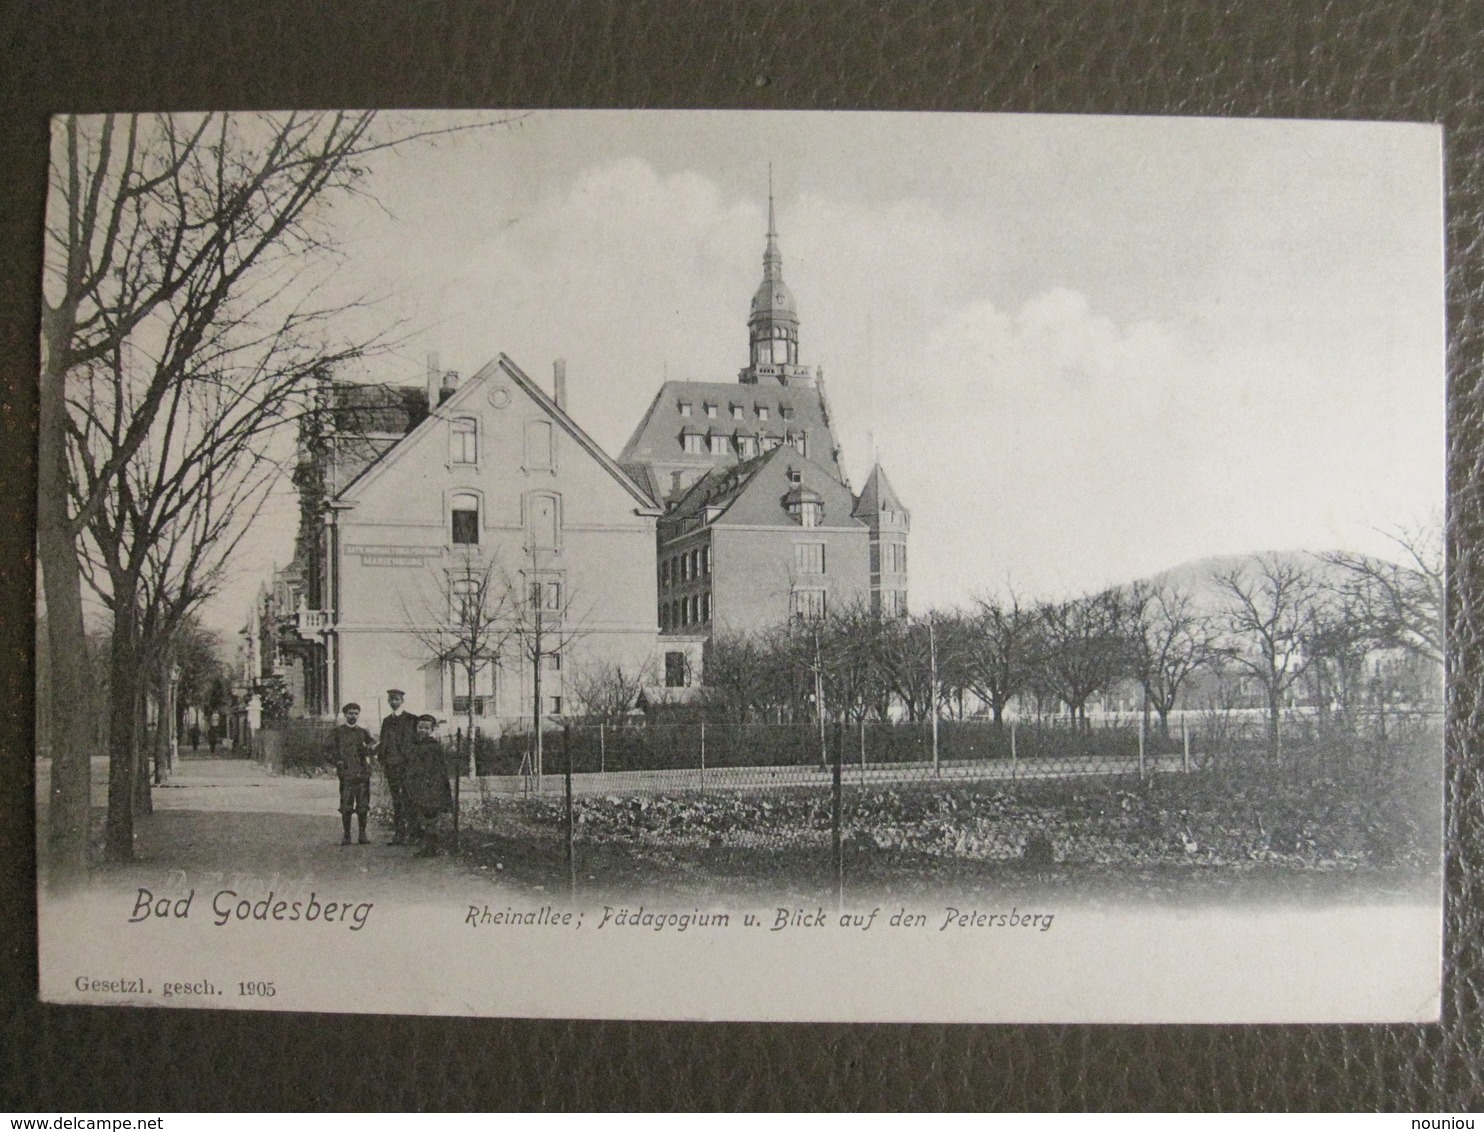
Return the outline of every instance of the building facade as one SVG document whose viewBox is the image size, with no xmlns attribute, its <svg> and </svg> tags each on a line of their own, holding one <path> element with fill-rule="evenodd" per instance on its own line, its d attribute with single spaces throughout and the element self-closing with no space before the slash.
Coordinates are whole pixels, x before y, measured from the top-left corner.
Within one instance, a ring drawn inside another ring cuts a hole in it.
<svg viewBox="0 0 1484 1132">
<path fill-rule="evenodd" d="M 298 565 L 304 593 L 294 627 L 325 691 L 316 714 L 328 714 L 353 699 L 374 718 L 390 686 L 406 690 L 409 708 L 446 716 L 472 713 L 491 731 L 506 722 L 571 712 L 573 684 L 611 664 L 636 673 L 657 665 L 653 564 L 658 506 L 565 412 L 565 375 L 560 362 L 550 396 L 503 354 L 466 381 L 430 365 L 427 386 L 328 386 L 319 430 L 304 441 L 298 480 L 302 510 Z"/>
<path fill-rule="evenodd" d="M 800 363 L 799 319 L 793 293 L 784 281 L 771 193 L 762 280 L 753 296 L 748 315 L 748 364 L 730 382 L 670 381 L 663 384 L 621 455 L 620 464 L 666 508 L 657 523 L 658 623 L 673 667 L 677 648 L 694 664 L 694 646 L 718 632 L 749 632 L 773 627 L 794 619 L 815 620 L 850 605 L 867 606 L 880 617 L 907 612 L 908 579 L 906 549 L 911 520 L 879 465 L 873 467 L 860 494 L 851 491 L 831 425 L 822 371 Z"/>
</svg>

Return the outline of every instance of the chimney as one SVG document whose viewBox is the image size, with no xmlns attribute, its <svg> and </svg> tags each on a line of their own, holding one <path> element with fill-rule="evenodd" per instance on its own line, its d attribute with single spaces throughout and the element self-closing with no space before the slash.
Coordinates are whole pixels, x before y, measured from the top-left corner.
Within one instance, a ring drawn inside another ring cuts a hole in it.
<svg viewBox="0 0 1484 1132">
<path fill-rule="evenodd" d="M 426 387 L 428 408 L 430 412 L 436 409 L 439 403 L 439 398 L 441 383 L 441 374 L 438 355 L 435 351 L 427 354 L 426 373 Z"/>
<path fill-rule="evenodd" d="M 682 493 L 682 472 L 674 469 L 671 473 L 671 490 L 670 499 L 672 504 L 678 501 Z"/>
<path fill-rule="evenodd" d="M 554 361 L 554 388 L 553 398 L 557 407 L 566 412 L 566 360 L 562 358 Z"/>
<path fill-rule="evenodd" d="M 458 371 L 445 371 L 441 376 L 438 403 L 440 404 L 451 396 L 459 388 L 460 376 Z"/>
</svg>

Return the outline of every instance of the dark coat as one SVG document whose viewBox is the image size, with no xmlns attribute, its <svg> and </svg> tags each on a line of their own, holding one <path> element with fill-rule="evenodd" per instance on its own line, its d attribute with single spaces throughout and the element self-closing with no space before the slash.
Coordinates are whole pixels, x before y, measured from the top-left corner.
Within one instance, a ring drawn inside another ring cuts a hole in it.
<svg viewBox="0 0 1484 1132">
<path fill-rule="evenodd" d="M 375 743 L 366 728 L 341 723 L 331 731 L 326 744 L 326 755 L 342 780 L 354 782 L 370 780 L 370 755 Z"/>
<path fill-rule="evenodd" d="M 425 813 L 452 812 L 452 792 L 442 744 L 435 737 L 417 738 L 410 750 L 406 770 L 406 787 L 409 799 L 415 810 Z"/>
<path fill-rule="evenodd" d="M 417 716 L 405 711 L 398 714 L 389 714 L 382 720 L 378 755 L 383 768 L 393 771 L 402 770 L 407 764 L 411 749 L 417 740 Z"/>
</svg>

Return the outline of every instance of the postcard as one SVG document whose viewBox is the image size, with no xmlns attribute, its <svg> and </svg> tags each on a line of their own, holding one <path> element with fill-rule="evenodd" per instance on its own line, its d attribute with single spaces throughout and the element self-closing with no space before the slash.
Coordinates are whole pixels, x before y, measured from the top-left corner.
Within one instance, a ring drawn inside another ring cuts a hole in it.
<svg viewBox="0 0 1484 1132">
<path fill-rule="evenodd" d="M 1423 124 L 899 113 L 501 111 L 85 115 L 54 119 L 46 238 L 40 417 L 37 779 L 40 994 L 47 1002 L 188 1008 L 636 1019 L 995 1022 L 1406 1022 L 1439 1018 L 1442 969 L 1444 328 L 1441 130 Z"/>
</svg>

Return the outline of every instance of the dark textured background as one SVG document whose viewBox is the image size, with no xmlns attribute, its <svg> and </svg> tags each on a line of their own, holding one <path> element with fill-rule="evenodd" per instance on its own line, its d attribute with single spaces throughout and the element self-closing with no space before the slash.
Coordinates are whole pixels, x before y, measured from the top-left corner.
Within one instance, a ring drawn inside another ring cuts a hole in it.
<svg viewBox="0 0 1484 1132">
<path fill-rule="evenodd" d="M 814 4 L 445 3 L 382 0 L 0 3 L 4 112 L 0 134 L 0 697 L 0 802 L 0 995 L 0 1109 L 567 1108 L 1474 1109 L 1484 1097 L 1480 980 L 1480 626 L 1480 368 L 1484 334 L 1484 7 L 1477 3 L 1323 5 L 1041 2 L 1029 4 L 887 2 Z M 912 109 L 1407 119 L 1442 122 L 1447 129 L 1449 382 L 1455 715 L 1450 737 L 1447 987 L 1444 1024 L 1431 1027 L 1009 1027 L 618 1024 L 206 1013 L 42 1007 L 36 1004 L 30 742 L 36 304 L 48 113 L 59 110 L 261 108 L 290 106 L 577 106 Z"/>
</svg>

